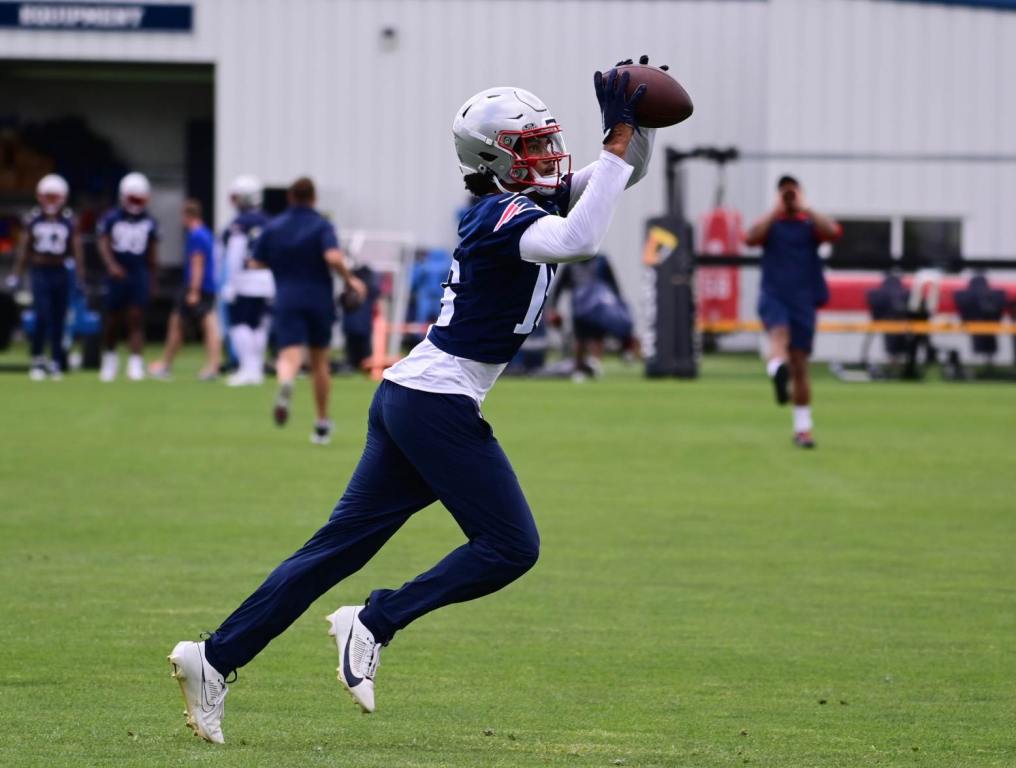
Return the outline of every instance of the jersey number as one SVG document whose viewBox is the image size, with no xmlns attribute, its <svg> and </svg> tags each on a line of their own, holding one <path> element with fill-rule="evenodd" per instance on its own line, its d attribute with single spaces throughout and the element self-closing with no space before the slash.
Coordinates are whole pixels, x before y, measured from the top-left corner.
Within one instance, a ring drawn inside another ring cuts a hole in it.
<svg viewBox="0 0 1016 768">
<path fill-rule="evenodd" d="M 147 221 L 137 222 L 120 221 L 113 225 L 111 234 L 112 250 L 121 253 L 130 253 L 142 256 L 147 251 L 150 225 Z"/>
<path fill-rule="evenodd" d="M 444 292 L 441 301 L 441 308 L 440 313 L 435 325 L 440 327 L 449 325 L 454 313 L 454 302 L 456 294 L 451 285 L 458 283 L 460 274 L 460 266 L 458 260 L 453 257 L 450 271 L 446 283 L 444 283 Z"/>
<path fill-rule="evenodd" d="M 530 334 L 539 321 L 546 298 L 550 281 L 550 271 L 547 264 L 540 264 L 539 272 L 525 317 L 522 322 L 516 325 L 514 330 L 514 334 Z"/>
<path fill-rule="evenodd" d="M 67 228 L 61 224 L 48 222 L 39 222 L 33 227 L 34 241 L 33 249 L 36 253 L 60 256 L 67 251 Z"/>
<path fill-rule="evenodd" d="M 514 326 L 514 333 L 526 335 L 532 332 L 541 315 L 548 291 L 551 275 L 548 265 L 541 264 L 524 320 Z M 450 325 L 454 312 L 454 301 L 457 295 L 451 286 L 458 283 L 460 275 L 460 266 L 458 260 L 453 258 L 451 268 L 447 280 L 444 284 L 444 293 L 441 300 L 441 310 L 435 325 L 440 327 Z"/>
</svg>

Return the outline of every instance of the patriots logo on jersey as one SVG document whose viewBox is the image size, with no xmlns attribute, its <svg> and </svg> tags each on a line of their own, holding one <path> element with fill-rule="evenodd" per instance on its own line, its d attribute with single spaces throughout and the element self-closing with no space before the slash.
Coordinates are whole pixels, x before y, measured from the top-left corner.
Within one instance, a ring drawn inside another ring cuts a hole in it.
<svg viewBox="0 0 1016 768">
<path fill-rule="evenodd" d="M 523 196 L 519 196 L 512 199 L 506 207 L 493 229 L 495 233 L 503 226 L 520 214 L 527 210 L 531 210 L 537 206 Z"/>
</svg>

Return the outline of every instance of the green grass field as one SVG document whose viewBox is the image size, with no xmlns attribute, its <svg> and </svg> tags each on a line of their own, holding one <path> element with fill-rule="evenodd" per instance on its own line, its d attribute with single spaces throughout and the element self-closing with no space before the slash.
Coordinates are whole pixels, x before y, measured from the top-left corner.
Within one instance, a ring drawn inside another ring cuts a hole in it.
<svg viewBox="0 0 1016 768">
<path fill-rule="evenodd" d="M 214 628 L 278 561 L 304 542 L 329 513 L 360 453 L 372 383 L 355 378 L 335 381 L 336 441 L 325 449 L 309 445 L 309 386 L 300 383 L 292 425 L 282 432 L 269 424 L 270 388 L 235 390 L 192 381 L 193 356 L 176 382 L 100 385 L 92 373 L 35 385 L 23 374 L 1 374 L 0 575 L 3 586 L 0 621 L 0 765 L 7 766 L 771 766 L 1014 766 L 1016 755 L 1016 386 L 980 384 L 842 384 L 820 374 L 816 386 L 817 452 L 791 448 L 788 412 L 776 409 L 756 359 L 708 359 L 698 382 L 646 382 L 633 370 L 613 369 L 596 384 L 503 380 L 489 398 L 484 412 L 515 465 L 541 528 L 542 559 L 529 575 L 493 597 L 436 612 L 408 628 L 386 649 L 378 678 L 378 713 L 361 716 L 333 677 L 336 661 L 323 616 L 340 603 L 362 600 L 374 586 L 399 586 L 462 541 L 449 515 L 437 505 L 417 515 L 363 571 L 333 589 L 240 675 L 227 700 L 224 747 L 200 743 L 184 728 L 180 695 L 164 658 L 175 642 Z"/>
</svg>

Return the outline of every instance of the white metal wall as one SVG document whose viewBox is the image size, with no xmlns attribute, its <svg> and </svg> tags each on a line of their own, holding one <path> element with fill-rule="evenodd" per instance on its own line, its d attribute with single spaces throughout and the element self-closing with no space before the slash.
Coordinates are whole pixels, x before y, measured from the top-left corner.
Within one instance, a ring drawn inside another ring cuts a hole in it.
<svg viewBox="0 0 1016 768">
<path fill-rule="evenodd" d="M 335 213 L 341 226 L 412 230 L 426 244 L 453 245 L 455 210 L 465 198 L 449 133 L 453 112 L 471 94 L 490 85 L 515 84 L 531 89 L 549 103 L 566 130 L 567 143 L 578 165 L 595 158 L 599 145 L 599 119 L 591 82 L 592 71 L 610 66 L 619 58 L 649 53 L 655 62 L 668 64 L 694 97 L 697 114 L 684 126 L 661 130 L 658 145 L 712 142 L 759 146 L 765 123 L 765 3 L 754 0 L 686 0 L 682 2 L 590 0 L 299 0 L 197 0 L 194 35 L 147 34 L 0 32 L 0 51 L 8 58 L 214 62 L 216 70 L 216 178 L 221 212 L 229 179 L 241 172 L 254 172 L 270 183 L 284 184 L 302 172 L 318 179 L 323 204 Z M 604 249 L 614 255 L 624 281 L 634 293 L 643 219 L 664 206 L 661 167 L 626 198 Z M 398 31 L 393 45 L 385 47 L 380 31 L 389 25 Z M 699 208 L 709 198 L 702 190 Z"/>
<path fill-rule="evenodd" d="M 767 125 L 769 151 L 787 152 L 952 156 L 954 160 L 843 162 L 773 162 L 766 173 L 773 180 L 784 170 L 799 173 L 816 205 L 843 215 L 953 215 L 964 219 L 964 252 L 969 255 L 993 256 L 1016 253 L 1009 230 L 1016 199 L 1016 107 L 1013 80 L 1016 70 L 1016 12 L 908 2 L 840 0 L 772 0 L 769 21 L 769 67 Z"/>
</svg>

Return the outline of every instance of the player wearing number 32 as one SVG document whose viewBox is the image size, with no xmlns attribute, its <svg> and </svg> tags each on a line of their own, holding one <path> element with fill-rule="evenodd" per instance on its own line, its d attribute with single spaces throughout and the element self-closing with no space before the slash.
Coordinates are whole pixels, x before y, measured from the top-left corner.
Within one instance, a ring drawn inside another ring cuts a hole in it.
<svg viewBox="0 0 1016 768">
<path fill-rule="evenodd" d="M 625 96 L 628 77 L 614 70 L 594 76 L 604 127 L 603 149 L 596 161 L 572 174 L 560 126 L 542 100 L 522 88 L 500 87 L 478 92 L 455 113 L 452 134 L 467 188 L 480 199 L 464 214 L 439 318 L 426 337 L 407 357 L 387 371 L 370 407 L 365 450 L 349 483 L 326 524 L 304 546 L 275 569 L 264 582 L 204 643 L 180 642 L 169 657 L 187 703 L 190 727 L 207 740 L 221 741 L 222 703 L 227 691 L 224 677 L 248 662 L 330 588 L 365 565 L 411 515 L 440 499 L 468 539 L 431 569 L 398 588 L 373 590 L 364 606 L 342 606 L 326 618 L 339 654 L 338 679 L 366 713 L 375 710 L 374 678 L 381 650 L 398 631 L 434 609 L 493 593 L 523 575 L 536 563 L 540 544 L 535 522 L 511 465 L 480 411 L 482 400 L 538 321 L 557 263 L 586 259 L 598 250 L 624 189 L 643 175 L 651 152 L 653 132 L 637 128 L 633 109 L 646 90 L 642 87 Z"/>
</svg>

